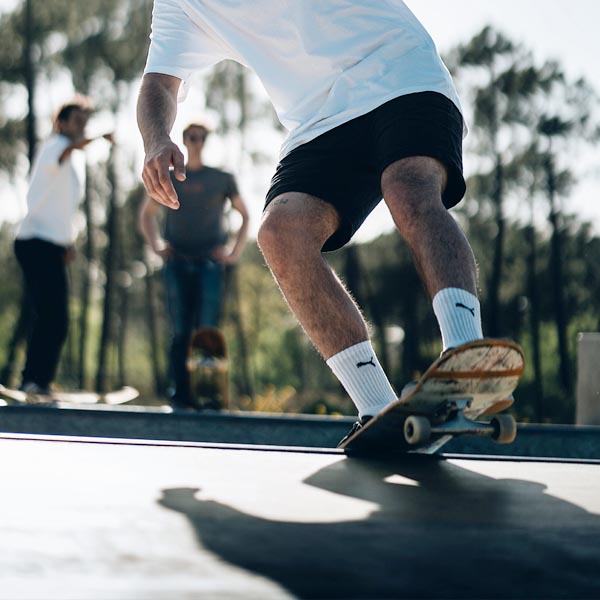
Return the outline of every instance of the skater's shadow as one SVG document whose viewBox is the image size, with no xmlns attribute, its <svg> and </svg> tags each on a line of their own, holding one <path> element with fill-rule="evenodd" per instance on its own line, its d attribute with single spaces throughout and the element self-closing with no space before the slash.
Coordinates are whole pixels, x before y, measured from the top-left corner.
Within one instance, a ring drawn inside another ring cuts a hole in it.
<svg viewBox="0 0 600 600">
<path fill-rule="evenodd" d="M 311 475 L 303 483 L 336 494 L 373 502 L 378 508 L 364 520 L 328 523 L 301 523 L 273 521 L 247 514 L 220 502 L 199 500 L 192 488 L 164 489 L 160 505 L 185 515 L 194 527 L 200 544 L 227 562 L 273 580 L 299 597 L 340 598 L 456 597 L 487 598 L 514 597 L 596 597 L 600 588 L 600 518 L 576 505 L 545 493 L 545 485 L 520 479 L 496 479 L 476 472 L 481 463 L 473 461 L 465 466 L 430 458 L 414 458 L 392 463 L 342 459 Z M 513 464 L 514 472 L 518 475 L 519 464 Z"/>
</svg>

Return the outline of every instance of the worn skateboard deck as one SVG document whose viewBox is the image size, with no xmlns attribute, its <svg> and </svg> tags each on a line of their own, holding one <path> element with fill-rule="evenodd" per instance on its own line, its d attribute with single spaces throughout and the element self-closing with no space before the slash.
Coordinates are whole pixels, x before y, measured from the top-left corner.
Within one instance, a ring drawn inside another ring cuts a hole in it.
<svg viewBox="0 0 600 600">
<path fill-rule="evenodd" d="M 52 391 L 49 395 L 27 394 L 22 391 L 13 389 L 0 385 L 0 396 L 7 404 L 38 405 L 50 405 L 55 406 L 85 404 L 105 404 L 114 405 L 127 403 L 139 397 L 139 391 L 132 387 L 126 386 L 117 390 L 101 394 L 93 392 L 83 391 Z"/>
<path fill-rule="evenodd" d="M 524 368 L 524 357 L 522 349 L 515 343 L 502 340 L 478 340 L 451 350 L 435 361 L 409 392 L 388 407 L 340 445 L 350 454 L 382 454 L 405 452 L 434 453 L 453 437 L 459 435 L 488 435 L 500 443 L 511 443 L 516 435 L 516 424 L 512 416 L 499 414 L 513 403 L 512 393 L 517 386 Z M 490 422 L 474 421 L 488 415 L 496 415 Z"/>
<path fill-rule="evenodd" d="M 197 409 L 210 409 L 219 410 L 228 408 L 229 403 L 228 380 L 228 357 L 226 340 L 221 330 L 210 327 L 204 327 L 195 331 L 191 337 L 190 341 L 187 364 L 190 377 L 190 389 L 191 401 Z"/>
</svg>

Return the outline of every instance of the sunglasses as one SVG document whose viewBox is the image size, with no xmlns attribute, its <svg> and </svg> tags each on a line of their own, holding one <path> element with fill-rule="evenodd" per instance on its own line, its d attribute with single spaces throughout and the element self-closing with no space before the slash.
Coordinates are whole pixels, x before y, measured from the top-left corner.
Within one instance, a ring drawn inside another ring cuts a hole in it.
<svg viewBox="0 0 600 600">
<path fill-rule="evenodd" d="M 202 141 L 203 142 L 206 140 L 207 136 L 206 134 L 202 134 L 194 135 L 196 134 L 192 134 L 188 136 L 188 139 L 192 142 Z"/>
</svg>

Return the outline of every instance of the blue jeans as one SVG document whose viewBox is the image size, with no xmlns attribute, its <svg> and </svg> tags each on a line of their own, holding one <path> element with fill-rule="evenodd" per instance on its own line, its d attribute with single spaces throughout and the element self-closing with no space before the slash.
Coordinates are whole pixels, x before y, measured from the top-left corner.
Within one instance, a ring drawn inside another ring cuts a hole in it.
<svg viewBox="0 0 600 600">
<path fill-rule="evenodd" d="M 223 281 L 223 266 L 209 259 L 203 260 L 195 260 L 173 257 L 167 261 L 164 270 L 167 304 L 170 326 L 169 371 L 170 379 L 174 386 L 173 400 L 182 403 L 189 403 L 189 376 L 186 365 L 188 349 L 191 334 L 197 327 L 218 327 L 221 308 Z"/>
</svg>

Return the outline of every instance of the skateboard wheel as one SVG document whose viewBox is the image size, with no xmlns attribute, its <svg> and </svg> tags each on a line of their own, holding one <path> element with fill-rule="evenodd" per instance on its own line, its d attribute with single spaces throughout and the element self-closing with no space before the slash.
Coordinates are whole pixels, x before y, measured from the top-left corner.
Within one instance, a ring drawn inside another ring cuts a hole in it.
<svg viewBox="0 0 600 600">
<path fill-rule="evenodd" d="M 505 444 L 511 443 L 515 440 L 517 432 L 517 425 L 515 419 L 510 415 L 497 415 L 491 419 L 491 424 L 494 429 L 494 433 L 492 434 L 492 438 L 496 443 Z"/>
<path fill-rule="evenodd" d="M 424 443 L 429 440 L 431 433 L 431 426 L 430 422 L 426 417 L 420 416 L 409 416 L 404 423 L 404 436 L 408 444 L 413 445 Z"/>
</svg>

